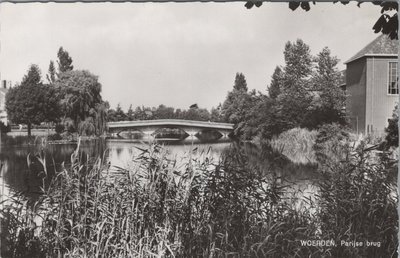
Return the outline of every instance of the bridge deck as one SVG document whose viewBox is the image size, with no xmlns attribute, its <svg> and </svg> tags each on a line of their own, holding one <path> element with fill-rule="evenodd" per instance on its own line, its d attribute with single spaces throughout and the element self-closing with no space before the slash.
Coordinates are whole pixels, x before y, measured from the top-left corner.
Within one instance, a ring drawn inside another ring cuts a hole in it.
<svg viewBox="0 0 400 258">
<path fill-rule="evenodd" d="M 148 120 L 128 121 L 112 122 L 108 122 L 107 124 L 109 128 L 132 128 L 160 126 L 175 126 L 204 128 L 213 129 L 220 129 L 233 130 L 233 124 L 225 123 L 210 122 L 200 121 L 187 120 L 173 119 L 161 119 L 157 120 Z"/>
</svg>

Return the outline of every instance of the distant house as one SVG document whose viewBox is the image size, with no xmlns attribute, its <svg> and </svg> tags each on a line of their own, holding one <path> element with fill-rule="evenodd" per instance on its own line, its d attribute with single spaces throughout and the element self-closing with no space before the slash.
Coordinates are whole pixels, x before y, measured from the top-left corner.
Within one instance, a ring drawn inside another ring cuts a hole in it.
<svg viewBox="0 0 400 258">
<path fill-rule="evenodd" d="M 4 123 L 6 125 L 8 124 L 7 113 L 5 107 L 5 96 L 7 92 L 8 91 L 7 86 L 11 84 L 10 82 L 3 80 L 1 81 L 0 92 L 0 121 Z"/>
<path fill-rule="evenodd" d="M 398 52 L 399 40 L 390 40 L 386 35 L 381 35 L 362 49 L 346 62 L 345 85 L 340 86 L 345 89 L 348 96 L 347 98 L 346 109 L 349 113 L 351 126 L 353 130 L 359 133 L 374 134 L 382 134 L 387 124 L 388 119 L 392 117 L 392 113 L 399 100 L 398 73 Z"/>
</svg>

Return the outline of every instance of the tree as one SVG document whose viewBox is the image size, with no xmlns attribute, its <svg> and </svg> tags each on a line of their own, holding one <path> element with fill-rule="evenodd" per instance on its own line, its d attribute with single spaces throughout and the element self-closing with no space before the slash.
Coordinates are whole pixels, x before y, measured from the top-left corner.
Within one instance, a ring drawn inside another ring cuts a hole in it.
<svg viewBox="0 0 400 258">
<path fill-rule="evenodd" d="M 171 119 L 175 118 L 175 114 L 174 111 L 175 111 L 173 107 L 168 107 L 162 104 L 161 105 L 160 104 L 156 110 L 155 109 L 154 115 L 155 119 Z"/>
<path fill-rule="evenodd" d="M 132 103 L 129 107 L 129 108 L 126 114 L 127 118 L 129 121 L 133 121 L 134 119 L 134 112 L 132 107 Z"/>
<path fill-rule="evenodd" d="M 268 94 L 270 98 L 275 99 L 276 99 L 279 94 L 280 94 L 281 90 L 280 90 L 282 82 L 282 78 L 283 74 L 281 67 L 277 66 L 276 67 L 272 76 L 272 79 L 269 87 L 268 88 Z"/>
<path fill-rule="evenodd" d="M 59 104 L 59 99 L 56 90 L 48 85 L 44 85 L 41 81 L 40 70 L 37 65 L 31 65 L 27 73 L 23 78 L 21 84 L 12 88 L 7 92 L 6 99 L 6 108 L 10 121 L 17 124 L 26 124 L 28 128 L 28 136 L 31 137 L 31 128 L 33 124 L 39 124 L 42 122 L 53 122 L 57 121 L 60 113 Z"/>
<path fill-rule="evenodd" d="M 237 73 L 235 78 L 234 89 L 234 90 L 246 92 L 248 91 L 247 84 L 245 77 L 242 73 Z"/>
<path fill-rule="evenodd" d="M 121 104 L 118 104 L 115 111 L 115 117 L 114 121 L 125 121 L 127 118 L 126 114 L 125 114 L 120 105 Z"/>
<path fill-rule="evenodd" d="M 217 108 L 212 107 L 210 114 L 210 120 L 214 122 L 221 122 L 222 120 L 222 104 L 220 103 L 217 107 Z"/>
<path fill-rule="evenodd" d="M 64 47 L 60 47 L 57 54 L 58 58 L 58 62 L 57 60 L 58 65 L 59 77 L 60 75 L 60 74 L 65 72 L 72 71 L 73 70 L 72 59 L 69 55 L 69 53 L 62 48 Z"/>
<path fill-rule="evenodd" d="M 310 83 L 309 79 L 312 72 L 312 58 L 309 46 L 305 44 L 302 40 L 299 39 L 295 42 L 286 42 L 284 53 L 285 61 L 285 66 L 283 69 L 282 82 L 279 95 L 277 99 L 275 109 L 276 107 L 277 122 L 276 126 L 278 126 L 281 132 L 298 126 L 303 126 L 308 107 L 312 99 L 310 92 Z"/>
<path fill-rule="evenodd" d="M 98 135 L 102 135 L 106 132 L 107 126 L 108 116 L 107 118 L 109 106 L 108 102 L 102 102 L 96 104 L 95 109 L 96 110 L 94 120 L 95 134 Z"/>
<path fill-rule="evenodd" d="M 101 85 L 98 81 L 98 77 L 85 70 L 74 70 L 72 71 L 68 71 L 61 74 L 55 85 L 60 92 L 63 111 L 65 117 L 70 117 L 74 122 L 76 129 L 80 121 L 85 121 L 85 119 L 91 115 L 90 112 L 95 109 L 97 104 L 102 103 L 101 90 Z"/>
<path fill-rule="evenodd" d="M 56 73 L 54 63 L 55 62 L 51 61 L 50 62 L 48 70 L 48 74 L 46 75 L 47 79 L 50 84 L 54 84 L 56 80 Z"/>
<path fill-rule="evenodd" d="M 221 111 L 224 121 L 235 124 L 234 133 L 237 137 L 243 135 L 243 129 L 245 125 L 246 121 L 245 119 L 248 111 L 253 106 L 252 99 L 256 93 L 254 92 L 248 93 L 247 83 L 245 77 L 242 73 L 236 73 L 235 80 L 233 90 L 229 92 L 222 106 L 222 110 Z"/>
<path fill-rule="evenodd" d="M 315 128 L 323 124 L 338 123 L 342 125 L 346 124 L 345 114 L 343 111 L 345 104 L 346 97 L 344 91 L 339 87 L 340 79 L 340 73 L 337 68 L 339 60 L 337 57 L 331 55 L 329 48 L 325 47 L 315 58 L 316 68 L 312 76 L 311 83 L 311 87 L 314 93 L 314 97 L 309 108 L 307 117 L 304 124 L 310 128 Z"/>
<path fill-rule="evenodd" d="M 398 39 L 398 1 L 373 1 L 372 3 L 376 5 L 381 5 L 381 15 L 372 28 L 376 34 L 381 32 L 386 35 L 387 35 L 392 39 Z M 289 1 L 289 8 L 294 11 L 300 6 L 302 10 L 309 11 L 310 7 L 309 1 Z M 254 6 L 259 7 L 262 5 L 262 1 L 256 0 L 247 1 L 245 5 L 246 9 L 250 9 Z M 364 1 L 358 1 L 358 6 L 359 8 Z M 349 1 L 340 1 L 344 5 L 349 3 Z M 338 1 L 334 1 L 334 3 L 338 2 Z M 312 3 L 315 5 L 315 2 Z"/>
</svg>

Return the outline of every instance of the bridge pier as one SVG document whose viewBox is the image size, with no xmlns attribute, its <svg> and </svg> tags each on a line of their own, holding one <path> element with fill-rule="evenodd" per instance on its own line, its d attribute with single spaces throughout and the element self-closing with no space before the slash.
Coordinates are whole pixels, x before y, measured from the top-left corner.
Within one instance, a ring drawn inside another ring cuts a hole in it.
<svg viewBox="0 0 400 258">
<path fill-rule="evenodd" d="M 196 136 L 200 131 L 201 130 L 191 129 L 187 129 L 183 130 L 189 135 L 187 138 L 192 139 L 194 139 L 198 137 Z"/>
<path fill-rule="evenodd" d="M 155 138 L 155 129 L 143 129 L 141 130 L 143 133 L 143 139 L 147 141 L 153 141 Z"/>
</svg>

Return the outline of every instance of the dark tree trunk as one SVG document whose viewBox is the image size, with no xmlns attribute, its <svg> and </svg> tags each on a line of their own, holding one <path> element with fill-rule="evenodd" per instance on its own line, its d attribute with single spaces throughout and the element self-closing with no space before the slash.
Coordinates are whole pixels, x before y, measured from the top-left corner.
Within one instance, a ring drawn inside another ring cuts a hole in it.
<svg viewBox="0 0 400 258">
<path fill-rule="evenodd" d="M 28 135 L 29 139 L 31 136 L 31 123 L 29 123 L 27 125 Z"/>
</svg>

